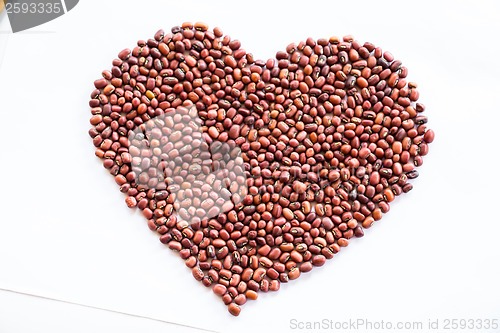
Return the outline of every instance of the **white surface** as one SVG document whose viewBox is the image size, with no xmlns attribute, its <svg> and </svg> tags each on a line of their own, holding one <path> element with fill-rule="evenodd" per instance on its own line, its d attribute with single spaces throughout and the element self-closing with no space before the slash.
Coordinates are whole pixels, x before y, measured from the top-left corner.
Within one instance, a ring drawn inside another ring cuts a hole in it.
<svg viewBox="0 0 500 333">
<path fill-rule="evenodd" d="M 0 311 L 2 318 L 1 332 L 18 332 L 22 333 L 55 332 L 85 333 L 92 332 L 111 332 L 130 333 L 145 332 L 152 333 L 169 332 L 190 333 L 207 331 L 156 320 L 137 317 L 126 314 L 115 313 L 98 309 L 93 309 L 65 303 L 49 301 L 35 297 L 4 292 L 0 290 Z"/>
<path fill-rule="evenodd" d="M 500 225 L 498 215 L 498 144 L 500 73 L 498 59 L 499 3 L 495 1 L 466 1 L 370 2 L 290 2 L 257 1 L 245 6 L 229 1 L 110 1 L 82 0 L 75 9 L 58 19 L 28 31 L 10 36 L 0 71 L 1 154 L 0 159 L 0 287 L 225 332 L 293 332 L 289 320 L 312 321 L 327 319 L 338 321 L 361 318 L 373 320 L 413 321 L 433 319 L 500 318 Z M 323 267 L 302 276 L 274 293 L 260 294 L 259 300 L 246 303 L 239 318 L 232 317 L 218 297 L 194 280 L 180 258 L 161 244 L 142 216 L 126 208 L 123 195 L 95 155 L 88 133 L 90 113 L 87 102 L 94 82 L 122 48 L 134 46 L 135 41 L 152 37 L 160 27 L 166 30 L 185 21 L 206 21 L 212 29 L 216 24 L 258 58 L 267 59 L 293 41 L 350 34 L 362 42 L 369 41 L 391 52 L 409 68 L 409 78 L 419 84 L 420 95 L 436 137 L 411 193 L 398 198 L 384 218 Z M 135 327 L 124 332 L 180 332 L 170 325 L 0 292 L 0 332 L 123 332 L 122 327 Z M 1 17 L 0 28 L 6 29 L 6 17 Z M 81 329 L 69 329 L 74 321 Z"/>
</svg>

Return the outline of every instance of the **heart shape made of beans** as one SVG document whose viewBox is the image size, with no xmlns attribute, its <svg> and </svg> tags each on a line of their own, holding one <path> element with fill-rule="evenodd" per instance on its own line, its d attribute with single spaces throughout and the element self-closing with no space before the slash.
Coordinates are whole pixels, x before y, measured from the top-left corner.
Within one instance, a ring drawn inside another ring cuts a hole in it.
<svg viewBox="0 0 500 333">
<path fill-rule="evenodd" d="M 421 114 L 426 107 L 417 102 L 419 95 L 416 84 L 406 81 L 407 69 L 389 53 L 370 43 L 361 44 L 351 36 L 314 40 L 291 44 L 267 61 L 255 60 L 251 54 L 240 48 L 240 42 L 224 35 L 218 27 L 210 31 L 205 23 L 185 23 L 166 33 L 160 29 L 152 39 L 138 42 L 135 48 L 121 51 L 110 70 L 102 71 L 103 78 L 95 81 L 90 103 L 92 113 L 90 134 L 98 156 L 126 195 L 126 205 L 141 209 L 151 229 L 160 233 L 160 241 L 179 253 L 195 278 L 221 296 L 231 314 L 238 315 L 244 302 L 257 299 L 258 292 L 277 291 L 280 286 L 334 257 L 354 237 L 362 237 L 365 230 L 387 213 L 394 197 L 413 189 L 409 180 L 418 177 L 415 167 L 420 166 L 435 133 L 426 128 L 427 117 Z"/>
</svg>

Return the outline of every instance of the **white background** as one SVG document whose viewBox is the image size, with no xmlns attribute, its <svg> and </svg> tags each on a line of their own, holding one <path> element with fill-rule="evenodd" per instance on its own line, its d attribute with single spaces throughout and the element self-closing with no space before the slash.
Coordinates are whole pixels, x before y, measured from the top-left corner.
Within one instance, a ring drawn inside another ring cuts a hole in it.
<svg viewBox="0 0 500 333">
<path fill-rule="evenodd" d="M 500 8 L 499 1 L 296 1 L 252 1 L 245 4 L 234 1 L 113 1 L 83 0 L 72 11 L 60 18 L 22 33 L 10 34 L 5 11 L 0 18 L 0 176 L 0 288 L 14 290 L 221 332 L 295 332 L 290 320 L 307 321 L 333 320 L 341 322 L 363 318 L 373 321 L 423 321 L 423 333 L 431 319 L 500 319 L 500 289 L 499 148 L 500 43 L 498 37 Z M 393 54 L 409 68 L 409 79 L 419 84 L 420 95 L 436 137 L 414 183 L 414 190 L 391 203 L 391 212 L 327 264 L 283 286 L 278 293 L 260 294 L 258 301 L 248 301 L 239 317 L 232 317 L 218 297 L 194 280 L 180 258 L 160 243 L 141 215 L 127 208 L 115 182 L 95 156 L 92 142 L 88 135 L 90 113 L 88 102 L 93 83 L 122 48 L 134 46 L 137 40 L 151 38 L 160 27 L 166 30 L 185 21 L 204 21 L 241 41 L 243 48 L 266 60 L 291 42 L 351 34 L 361 42 L 370 41 Z M 55 332 L 191 332 L 195 329 L 0 291 L 0 333 Z"/>
</svg>

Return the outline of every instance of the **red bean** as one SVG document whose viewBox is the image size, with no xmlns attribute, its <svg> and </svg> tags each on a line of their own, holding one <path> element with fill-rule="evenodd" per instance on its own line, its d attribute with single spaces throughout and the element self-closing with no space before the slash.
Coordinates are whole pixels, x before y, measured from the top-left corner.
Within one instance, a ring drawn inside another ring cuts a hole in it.
<svg viewBox="0 0 500 333">
<path fill-rule="evenodd" d="M 411 190 L 413 186 L 409 181 L 418 177 L 417 167 L 422 164 L 435 135 L 427 126 L 428 120 L 415 83 L 406 81 L 408 69 L 390 53 L 369 43 L 361 44 L 351 36 L 293 43 L 267 61 L 258 60 L 241 48 L 241 42 L 224 35 L 218 27 L 210 31 L 205 23 L 186 22 L 167 33 L 160 29 L 149 41 L 139 41 L 136 47 L 123 50 L 95 82 L 90 102 L 92 127 L 89 132 L 95 152 L 125 194 L 127 207 L 141 209 L 150 229 L 160 234 L 160 241 L 180 254 L 196 279 L 220 296 L 231 314 L 238 315 L 248 299 L 255 300 L 259 292 L 276 291 L 285 283 L 325 263 L 349 243 L 350 237 L 364 237 L 364 228 L 369 228 L 387 212 L 396 196 Z"/>
</svg>

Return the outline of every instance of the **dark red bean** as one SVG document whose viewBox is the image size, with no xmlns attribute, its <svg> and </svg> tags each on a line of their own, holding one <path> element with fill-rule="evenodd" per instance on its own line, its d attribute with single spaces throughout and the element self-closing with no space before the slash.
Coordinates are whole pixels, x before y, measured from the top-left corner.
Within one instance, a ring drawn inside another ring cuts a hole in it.
<svg viewBox="0 0 500 333">
<path fill-rule="evenodd" d="M 160 241 L 179 253 L 196 279 L 213 288 L 234 315 L 238 315 L 247 299 L 256 299 L 258 291 L 277 291 L 280 286 L 330 259 L 355 236 L 359 237 L 388 211 L 395 197 L 412 189 L 408 179 L 415 179 L 435 135 L 427 126 L 428 120 L 415 83 L 406 81 L 408 69 L 390 53 L 370 43 L 361 44 L 351 36 L 316 40 L 309 38 L 300 44 L 291 44 L 267 61 L 258 60 L 241 48 L 241 42 L 224 35 L 218 27 L 210 31 L 207 24 L 186 22 L 167 33 L 160 29 L 151 39 L 138 42 L 136 47 L 123 50 L 95 83 L 90 102 L 92 127 L 89 132 L 96 155 L 103 160 L 103 165 L 114 177 L 129 208 L 138 207 L 146 218 L 148 227 L 160 234 Z"/>
</svg>

